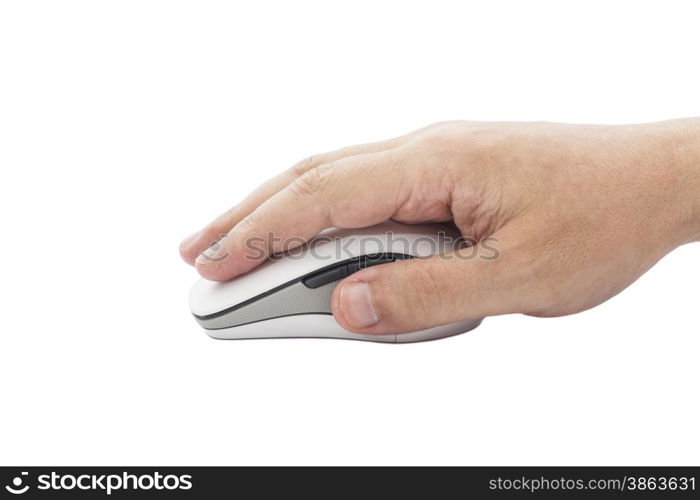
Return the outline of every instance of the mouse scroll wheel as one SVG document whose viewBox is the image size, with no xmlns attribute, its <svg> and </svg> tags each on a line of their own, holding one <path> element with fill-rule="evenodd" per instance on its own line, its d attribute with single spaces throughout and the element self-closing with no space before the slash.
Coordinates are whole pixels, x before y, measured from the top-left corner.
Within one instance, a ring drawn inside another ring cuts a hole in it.
<svg viewBox="0 0 700 500">
<path fill-rule="evenodd" d="M 312 274 L 303 279 L 303 283 L 310 288 L 317 288 L 326 284 L 338 281 L 366 267 L 370 267 L 375 265 L 393 262 L 396 260 L 393 256 L 366 256 L 328 268 Z"/>
</svg>

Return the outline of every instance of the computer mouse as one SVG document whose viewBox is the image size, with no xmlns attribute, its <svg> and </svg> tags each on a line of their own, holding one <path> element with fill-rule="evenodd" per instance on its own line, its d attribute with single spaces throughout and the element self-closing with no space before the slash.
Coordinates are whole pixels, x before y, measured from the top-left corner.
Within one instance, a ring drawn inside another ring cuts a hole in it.
<svg viewBox="0 0 700 500">
<path fill-rule="evenodd" d="M 378 335 L 359 334 L 345 330 L 335 321 L 331 313 L 331 297 L 336 286 L 344 278 L 365 267 L 377 265 L 388 265 L 401 260 L 448 253 L 463 241 L 456 229 L 444 224 L 409 225 L 388 221 L 368 228 L 358 229 L 328 229 L 304 245 L 272 257 L 255 269 L 228 282 L 216 282 L 200 279 L 192 288 L 189 298 L 190 309 L 195 319 L 208 335 L 217 339 L 322 338 L 348 339 L 390 343 L 416 342 L 446 337 L 466 332 L 478 326 L 482 319 L 454 323 L 414 332 Z"/>
</svg>

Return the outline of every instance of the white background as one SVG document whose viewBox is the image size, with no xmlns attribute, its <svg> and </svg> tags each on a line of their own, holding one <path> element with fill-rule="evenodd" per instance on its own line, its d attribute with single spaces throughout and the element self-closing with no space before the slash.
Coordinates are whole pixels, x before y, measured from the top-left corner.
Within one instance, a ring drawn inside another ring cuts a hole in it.
<svg viewBox="0 0 700 500">
<path fill-rule="evenodd" d="M 191 319 L 185 298 L 196 273 L 178 259 L 178 241 L 236 202 L 261 181 L 307 155 L 347 145 L 388 138 L 443 119 L 520 120 L 615 123 L 649 121 L 700 114 L 699 9 L 697 2 L 411 2 L 11 1 L 0 3 L 0 209 L 2 213 L 0 299 L 0 463 L 18 464 L 699 464 L 698 389 L 700 245 L 685 246 L 672 254 L 621 295 L 594 310 L 571 317 L 547 320 L 516 316 L 489 319 L 473 333 L 432 343 L 398 346 L 327 340 L 213 341 Z"/>
</svg>

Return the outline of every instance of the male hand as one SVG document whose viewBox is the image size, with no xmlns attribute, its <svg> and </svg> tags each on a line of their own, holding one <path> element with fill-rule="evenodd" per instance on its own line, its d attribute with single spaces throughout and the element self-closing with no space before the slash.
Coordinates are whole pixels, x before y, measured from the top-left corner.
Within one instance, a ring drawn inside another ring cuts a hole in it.
<svg viewBox="0 0 700 500">
<path fill-rule="evenodd" d="M 700 118 L 639 125 L 609 126 L 527 123 L 448 122 L 435 124 L 401 137 L 309 157 L 262 186 L 202 230 L 184 240 L 179 251 L 206 279 L 226 281 L 250 270 L 261 263 L 246 250 L 246 241 L 275 234 L 279 245 L 293 237 L 308 240 L 326 227 L 354 228 L 370 226 L 390 218 L 405 223 L 452 221 L 464 236 L 479 240 L 489 235 L 497 239 L 499 259 L 417 259 L 363 269 L 342 281 L 335 290 L 331 305 L 336 320 L 347 330 L 368 334 L 406 332 L 463 320 L 510 313 L 549 316 L 572 314 L 595 306 L 623 290 L 667 253 L 682 244 L 700 239 Z M 215 240 L 228 257 L 220 261 L 199 257 Z"/>
</svg>

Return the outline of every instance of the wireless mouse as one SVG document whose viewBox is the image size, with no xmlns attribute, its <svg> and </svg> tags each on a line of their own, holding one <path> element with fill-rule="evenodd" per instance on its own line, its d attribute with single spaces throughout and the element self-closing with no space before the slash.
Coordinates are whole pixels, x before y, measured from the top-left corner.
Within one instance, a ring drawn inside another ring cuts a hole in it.
<svg viewBox="0 0 700 500">
<path fill-rule="evenodd" d="M 228 282 L 221 283 L 200 279 L 192 288 L 189 298 L 190 309 L 195 319 L 210 337 L 221 339 L 302 338 L 334 338 L 396 343 L 430 340 L 454 335 L 468 331 L 478 326 L 482 319 L 450 324 L 414 332 L 382 335 L 364 335 L 344 330 L 332 317 L 330 304 L 333 290 L 342 279 L 367 266 L 386 265 L 405 259 L 449 253 L 461 242 L 459 233 L 450 226 L 441 224 L 413 225 L 386 222 L 372 227 L 361 229 L 328 229 L 305 245 L 273 257 L 253 270 Z"/>
</svg>

